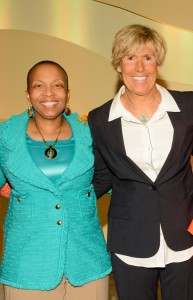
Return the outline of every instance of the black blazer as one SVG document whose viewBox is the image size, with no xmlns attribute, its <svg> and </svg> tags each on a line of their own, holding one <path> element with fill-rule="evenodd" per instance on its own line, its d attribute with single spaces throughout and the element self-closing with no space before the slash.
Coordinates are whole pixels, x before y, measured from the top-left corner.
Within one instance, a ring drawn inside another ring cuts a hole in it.
<svg viewBox="0 0 193 300">
<path fill-rule="evenodd" d="M 93 143 L 95 158 L 95 175 L 93 181 L 98 198 L 108 191 L 112 188 L 112 195 L 108 215 L 108 247 L 109 251 L 134 257 L 151 257 L 158 251 L 160 243 L 160 223 L 167 245 L 175 251 L 183 250 L 193 246 L 193 236 L 187 230 L 190 223 L 193 218 L 193 176 L 190 161 L 191 154 L 193 153 L 193 92 L 185 92 L 169 91 L 175 100 L 181 111 L 179 112 L 167 112 L 174 128 L 173 144 L 170 152 L 155 182 L 152 182 L 143 172 L 126 154 L 123 141 L 121 122 L 121 118 L 108 122 L 109 112 L 112 100 L 97 108 L 89 113 L 89 123 L 93 139 Z"/>
</svg>

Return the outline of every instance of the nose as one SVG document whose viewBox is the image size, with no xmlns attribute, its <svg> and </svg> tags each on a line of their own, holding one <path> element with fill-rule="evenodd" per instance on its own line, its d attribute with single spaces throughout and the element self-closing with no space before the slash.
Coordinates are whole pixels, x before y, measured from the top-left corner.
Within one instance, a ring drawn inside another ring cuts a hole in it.
<svg viewBox="0 0 193 300">
<path fill-rule="evenodd" d="M 138 72 L 142 72 L 144 68 L 144 65 L 142 59 L 139 58 L 137 61 L 137 70 Z"/>
<path fill-rule="evenodd" d="M 53 95 L 53 90 L 52 86 L 48 85 L 46 85 L 44 89 L 44 90 L 43 94 L 47 96 L 49 96 Z"/>
</svg>

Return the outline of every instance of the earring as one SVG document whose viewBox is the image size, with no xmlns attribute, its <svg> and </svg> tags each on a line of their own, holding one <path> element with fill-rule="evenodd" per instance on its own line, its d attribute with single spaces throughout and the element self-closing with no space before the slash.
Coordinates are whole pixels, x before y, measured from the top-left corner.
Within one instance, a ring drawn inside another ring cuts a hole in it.
<svg viewBox="0 0 193 300">
<path fill-rule="evenodd" d="M 29 117 L 32 118 L 34 115 L 34 113 L 32 105 L 31 105 L 28 107 L 28 111 L 27 112 Z"/>
<path fill-rule="evenodd" d="M 67 116 L 71 114 L 71 110 L 69 105 L 67 104 L 64 110 L 64 111 Z"/>
</svg>

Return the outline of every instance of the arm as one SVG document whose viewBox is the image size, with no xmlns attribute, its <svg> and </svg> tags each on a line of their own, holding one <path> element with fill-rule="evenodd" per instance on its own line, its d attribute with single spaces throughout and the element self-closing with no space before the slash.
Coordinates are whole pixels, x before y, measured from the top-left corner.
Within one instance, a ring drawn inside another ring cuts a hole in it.
<svg viewBox="0 0 193 300">
<path fill-rule="evenodd" d="M 100 153 L 96 147 L 94 145 L 93 147 L 93 151 L 95 159 L 95 163 L 94 165 L 95 169 L 94 174 L 93 183 L 97 197 L 98 198 L 99 198 L 106 193 L 108 193 L 112 186 L 112 174 L 105 163 Z"/>
<path fill-rule="evenodd" d="M 94 167 L 95 169 L 94 174 L 93 183 L 97 197 L 98 198 L 99 198 L 106 193 L 108 193 L 112 186 L 112 174 L 105 162 L 98 148 L 97 147 L 94 137 L 94 128 L 92 120 L 89 114 L 89 119 L 88 119 L 92 137 L 93 139 L 93 152 L 95 159 Z"/>
<path fill-rule="evenodd" d="M 0 190 L 0 197 L 2 197 L 9 198 L 10 194 L 10 186 L 7 182 Z"/>
<path fill-rule="evenodd" d="M 4 197 L 9 198 L 10 192 L 10 187 L 8 183 L 6 183 L 6 179 L 2 171 L 0 169 L 0 197 Z"/>
</svg>

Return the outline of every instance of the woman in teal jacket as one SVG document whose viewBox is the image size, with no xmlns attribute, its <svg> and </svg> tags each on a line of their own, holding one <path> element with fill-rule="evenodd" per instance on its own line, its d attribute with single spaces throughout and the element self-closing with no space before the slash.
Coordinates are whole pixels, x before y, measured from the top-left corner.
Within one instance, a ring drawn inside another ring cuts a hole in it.
<svg viewBox="0 0 193 300">
<path fill-rule="evenodd" d="M 47 61 L 42 61 L 33 66 L 28 73 L 26 94 L 30 105 L 28 112 L 12 117 L 7 121 L 0 123 L 0 184 L 1 188 L 8 180 L 11 187 L 10 201 L 4 227 L 4 250 L 0 272 L 0 282 L 4 283 L 6 300 L 55 299 L 60 300 L 69 299 L 108 300 L 108 275 L 111 271 L 109 256 L 99 220 L 97 210 L 96 199 L 92 183 L 94 158 L 92 151 L 92 143 L 89 128 L 77 114 L 70 114 L 68 104 L 69 98 L 68 79 L 65 70 L 55 62 Z"/>
</svg>

